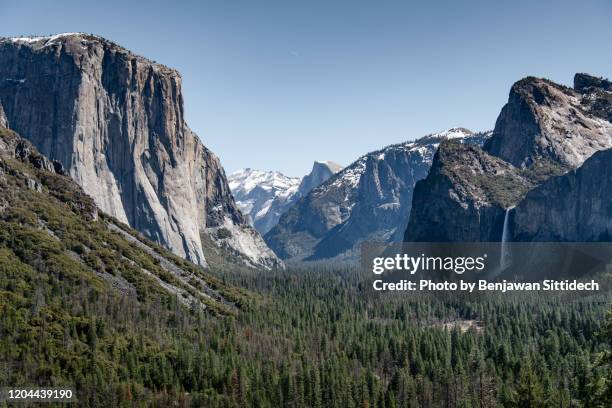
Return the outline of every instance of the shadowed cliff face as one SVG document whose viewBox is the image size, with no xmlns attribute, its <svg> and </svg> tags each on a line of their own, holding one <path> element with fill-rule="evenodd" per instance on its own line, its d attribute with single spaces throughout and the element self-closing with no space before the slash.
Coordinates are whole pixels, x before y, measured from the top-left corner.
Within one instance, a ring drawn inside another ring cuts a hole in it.
<svg viewBox="0 0 612 408">
<path fill-rule="evenodd" d="M 405 241 L 445 242 L 464 241 L 498 241 L 501 237 L 501 226 L 506 208 L 518 200 L 526 191 L 530 183 L 517 168 L 502 160 L 488 154 L 478 147 L 446 142 L 439 147 L 427 178 L 417 183 L 413 197 L 412 210 L 404 238 Z"/>
<path fill-rule="evenodd" d="M 512 213 L 512 241 L 554 241 L 587 242 L 597 241 L 608 242 L 612 240 L 612 149 L 593 154 L 579 169 L 550 179 L 528 193 Z"/>
<path fill-rule="evenodd" d="M 482 148 L 447 145 L 439 150 L 428 176 L 416 186 L 410 218 L 404 237 L 406 241 L 500 241 L 506 210 L 518 206 L 525 213 L 522 202 L 527 194 L 530 201 L 537 200 L 529 192 L 549 179 L 579 168 L 596 152 L 608 149 L 612 146 L 612 125 L 608 120 L 612 107 L 608 81 L 578 73 L 575 79 L 575 89 L 566 88 L 546 80 L 530 77 L 517 82 L 512 88 L 508 102 L 501 112 L 492 136 Z M 554 238 L 552 231 L 538 232 L 541 227 L 544 231 L 549 227 L 537 224 L 552 222 L 531 203 L 528 215 L 520 215 L 522 225 L 517 231 L 524 230 L 522 240 L 529 236 L 535 239 L 540 235 Z M 555 197 L 562 197 L 567 186 L 555 184 L 546 189 L 552 209 Z M 557 229 L 557 240 L 578 235 Z M 590 220 L 575 220 L 589 225 Z M 555 224 L 563 223 L 559 217 Z M 541 212 L 545 212 L 545 207 L 539 207 Z"/>
<path fill-rule="evenodd" d="M 336 173 L 343 169 L 340 165 L 330 161 L 324 162 L 315 161 L 312 168 L 311 172 L 302 179 L 298 189 L 299 193 L 302 197 L 307 195 L 311 191 L 323 183 Z"/>
<path fill-rule="evenodd" d="M 41 38 L 6 39 L 0 41 L 0 98 L 11 128 L 28 137 L 43 154 L 62 163 L 67 172 L 96 202 L 103 211 L 132 226 L 179 255 L 201 265 L 206 265 L 199 234 L 226 223 L 249 229 L 230 194 L 223 170 L 216 156 L 206 149 L 185 123 L 180 75 L 174 70 L 135 55 L 114 43 L 95 36 L 80 34 L 68 34 Z M 261 258 L 274 257 L 268 250 Z M 260 240 L 256 233 L 251 239 Z"/>
</svg>

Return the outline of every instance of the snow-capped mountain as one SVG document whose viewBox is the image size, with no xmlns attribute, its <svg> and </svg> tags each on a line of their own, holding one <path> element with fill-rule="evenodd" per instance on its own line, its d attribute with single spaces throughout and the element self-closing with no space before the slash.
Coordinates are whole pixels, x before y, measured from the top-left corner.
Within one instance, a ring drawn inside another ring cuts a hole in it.
<svg viewBox="0 0 612 408">
<path fill-rule="evenodd" d="M 265 235 L 266 243 L 282 258 L 313 260 L 336 257 L 340 255 L 353 256 L 360 242 L 367 240 L 386 241 L 401 241 L 410 212 L 413 188 L 416 182 L 426 177 L 439 144 L 442 140 L 455 139 L 464 143 L 481 145 L 490 136 L 490 132 L 475 133 L 463 128 L 454 128 L 446 131 L 428 135 L 415 141 L 392 145 L 364 155 L 329 179 L 293 205 L 280 219 L 277 225 Z"/>
<path fill-rule="evenodd" d="M 292 204 L 299 188 L 300 178 L 287 176 L 277 171 L 264 171 L 247 168 L 230 174 L 228 179 L 230 188 L 241 211 L 248 216 L 249 220 L 260 233 L 264 233 L 270 230 L 276 223 L 286 208 Z"/>
<path fill-rule="evenodd" d="M 250 218 L 250 222 L 262 235 L 274 227 L 283 213 L 300 198 L 308 194 L 313 188 L 318 186 L 343 167 L 331 161 L 316 161 L 310 173 L 301 179 L 297 177 L 289 177 L 277 171 L 264 171 L 247 168 L 230 174 L 228 179 L 230 188 L 241 211 Z"/>
</svg>

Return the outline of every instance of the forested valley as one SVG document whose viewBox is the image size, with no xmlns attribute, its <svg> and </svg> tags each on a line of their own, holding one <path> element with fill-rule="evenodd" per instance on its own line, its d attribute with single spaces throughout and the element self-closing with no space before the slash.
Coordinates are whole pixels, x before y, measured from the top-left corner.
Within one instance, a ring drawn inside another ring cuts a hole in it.
<svg viewBox="0 0 612 408">
<path fill-rule="evenodd" d="M 230 407 L 254 406 L 323 407 L 610 407 L 612 372 L 611 365 L 612 315 L 607 303 L 587 300 L 570 303 L 551 297 L 481 299 L 474 301 L 412 299 L 407 296 L 369 296 L 365 290 L 366 282 L 353 270 L 324 267 L 261 273 L 245 270 L 215 272 L 224 284 L 242 286 L 240 308 L 236 314 L 216 314 L 182 306 L 176 299 L 153 296 L 128 297 L 75 277 L 66 288 L 64 277 L 44 271 L 24 260 L 4 262 L 20 250 L 14 246 L 11 253 L 2 249 L 0 267 L 0 358 L 1 362 L 0 383 L 19 385 L 75 385 L 80 403 L 90 406 L 166 406 L 177 400 L 180 406 Z M 18 297 L 19 301 L 7 302 L 9 296 Z M 8 238 L 1 234 L 0 240 L 5 246 Z"/>
</svg>

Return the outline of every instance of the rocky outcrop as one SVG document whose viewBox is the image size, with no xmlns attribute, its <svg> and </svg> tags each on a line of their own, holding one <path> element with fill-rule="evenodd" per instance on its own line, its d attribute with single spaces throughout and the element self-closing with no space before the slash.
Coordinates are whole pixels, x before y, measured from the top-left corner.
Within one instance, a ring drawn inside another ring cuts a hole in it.
<svg viewBox="0 0 612 408">
<path fill-rule="evenodd" d="M 6 117 L 2 104 L 0 104 L 0 128 L 7 128 L 9 127 L 8 120 Z"/>
<path fill-rule="evenodd" d="M 587 74 L 577 73 L 574 79 L 574 89 L 580 93 L 581 97 L 581 105 L 591 114 L 612 123 L 612 82 L 606 79 L 591 76 Z"/>
<path fill-rule="evenodd" d="M 306 196 L 311 191 L 326 181 L 333 175 L 341 170 L 342 166 L 336 163 L 329 161 L 315 161 L 310 173 L 302 178 L 302 179 L 298 189 L 300 197 Z"/>
<path fill-rule="evenodd" d="M 410 219 L 403 240 L 411 242 L 497 241 L 501 239 L 503 221 L 506 209 L 517 203 L 531 186 L 531 182 L 513 165 L 488 154 L 478 147 L 449 141 L 440 145 L 428 176 L 423 180 L 417 183 L 414 192 Z"/>
<path fill-rule="evenodd" d="M 36 172 L 51 174 L 64 177 L 64 170 L 59 162 L 50 160 L 39 152 L 30 142 L 22 138 L 12 130 L 0 126 L 0 212 L 4 209 L 10 200 L 9 195 L 16 193 L 14 186 L 22 185 L 39 193 L 43 193 L 43 183 Z M 69 207 L 76 210 L 89 221 L 94 221 L 98 219 L 98 210 L 92 199 L 84 194 L 71 180 L 69 183 L 61 183 L 66 190 L 72 190 L 69 194 L 63 193 L 63 195 L 80 198 L 77 202 L 68 203 Z M 15 167 L 13 162 L 9 162 L 7 158 L 22 163 L 22 166 Z"/>
<path fill-rule="evenodd" d="M 453 139 L 466 143 L 481 144 L 489 135 L 485 133 L 475 134 L 465 129 L 458 128 L 427 136 L 412 142 L 394 145 L 366 154 L 302 198 L 282 216 L 277 226 L 265 235 L 266 242 L 282 258 L 314 260 L 358 256 L 359 243 L 369 240 L 388 242 L 401 241 L 410 210 L 414 185 L 428 174 L 435 151 L 443 140 Z"/>
<path fill-rule="evenodd" d="M 612 124 L 595 111 L 598 104 L 605 99 L 590 91 L 596 83 L 593 81 L 589 82 L 584 75 L 577 75 L 578 89 L 567 88 L 544 79 L 529 77 L 515 83 L 511 89 L 508 102 L 503 108 L 497 120 L 493 135 L 484 147 L 487 152 L 520 167 L 528 167 L 542 160 L 551 160 L 571 168 L 576 168 L 595 152 L 612 147 Z"/>
<path fill-rule="evenodd" d="M 574 77 L 574 89 L 584 94 L 587 94 L 594 91 L 603 91 L 612 92 L 612 82 L 602 77 L 597 77 L 584 73 L 577 73 Z"/>
<path fill-rule="evenodd" d="M 31 143 L 17 135 L 16 133 L 0 125 L 0 133 L 1 137 L 0 142 L 0 149 L 5 156 L 8 152 L 13 157 L 24 163 L 28 164 L 37 169 L 61 175 L 64 173 L 63 168 L 59 162 L 50 160 L 46 157 L 39 153 Z"/>
<path fill-rule="evenodd" d="M 200 141 L 185 123 L 180 75 L 177 71 L 135 55 L 114 43 L 93 35 L 79 34 L 64 34 L 50 37 L 4 39 L 0 41 L 0 100 L 11 128 L 24 135 L 45 155 L 60 162 L 72 178 L 91 196 L 103 211 L 128 224 L 179 255 L 201 265 L 206 265 L 200 234 L 211 233 L 229 221 L 239 229 L 251 230 L 234 202 L 218 159 Z M 257 257 L 274 259 L 274 255 L 269 251 Z M 248 231 L 251 240 L 260 241 L 258 234 Z"/>
<path fill-rule="evenodd" d="M 596 153 L 578 169 L 550 179 L 528 193 L 524 199 L 512 212 L 510 234 L 511 241 L 528 241 L 610 242 L 612 238 L 612 149 Z"/>
<path fill-rule="evenodd" d="M 560 176 L 579 167 L 596 152 L 610 148 L 612 144 L 612 124 L 606 120 L 610 111 L 609 81 L 578 73 L 575 78 L 575 89 L 566 88 L 543 79 L 529 77 L 518 82 L 512 87 L 508 103 L 502 109 L 492 136 L 481 149 L 447 145 L 436 157 L 430 173 L 415 189 L 412 212 L 404 238 L 408 241 L 501 241 L 506 212 L 515 206 L 521 206 L 525 196 L 530 197 L 529 192 L 552 177 Z M 547 228 L 534 223 L 542 221 L 541 216 L 532 220 L 523 219 L 525 228 Z M 552 198 L 562 193 L 547 191 Z M 538 236 L 533 231 L 524 235 Z"/>
</svg>

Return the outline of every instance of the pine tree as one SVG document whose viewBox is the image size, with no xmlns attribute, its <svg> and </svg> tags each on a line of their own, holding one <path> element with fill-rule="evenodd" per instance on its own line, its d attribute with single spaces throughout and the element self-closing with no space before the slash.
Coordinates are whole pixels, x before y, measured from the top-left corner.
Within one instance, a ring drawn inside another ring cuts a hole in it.
<svg viewBox="0 0 612 408">
<path fill-rule="evenodd" d="M 544 403 L 542 386 L 532 366 L 531 358 L 527 356 L 521 368 L 519 376 L 519 382 L 517 385 L 517 406 L 523 408 L 536 408 L 545 406 Z"/>
</svg>

